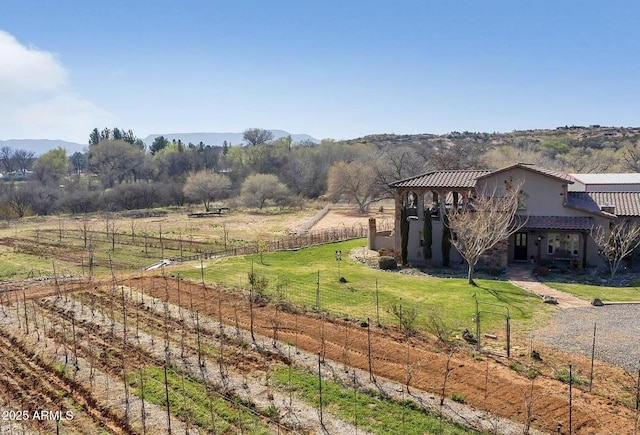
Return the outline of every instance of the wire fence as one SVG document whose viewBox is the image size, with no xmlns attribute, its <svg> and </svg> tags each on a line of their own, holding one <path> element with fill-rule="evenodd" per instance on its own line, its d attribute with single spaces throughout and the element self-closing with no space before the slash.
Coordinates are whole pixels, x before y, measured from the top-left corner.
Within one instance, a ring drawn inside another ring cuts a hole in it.
<svg viewBox="0 0 640 435">
<path fill-rule="evenodd" d="M 220 249 L 187 256 L 173 257 L 169 259 L 178 262 L 191 261 L 216 257 L 229 256 L 248 255 L 281 251 L 286 250 L 294 250 L 317 245 L 363 238 L 368 236 L 368 228 L 364 225 L 356 225 L 351 227 L 339 227 L 325 230 L 311 231 L 301 234 L 291 234 L 277 239 L 265 241 L 258 241 L 225 249 Z"/>
</svg>

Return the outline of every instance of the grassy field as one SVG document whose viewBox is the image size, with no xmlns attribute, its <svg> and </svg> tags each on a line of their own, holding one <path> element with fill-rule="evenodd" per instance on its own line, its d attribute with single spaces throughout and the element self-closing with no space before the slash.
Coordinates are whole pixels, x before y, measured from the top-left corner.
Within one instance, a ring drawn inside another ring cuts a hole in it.
<svg viewBox="0 0 640 435">
<path fill-rule="evenodd" d="M 349 258 L 349 252 L 365 243 L 359 240 L 292 251 L 210 260 L 205 261 L 204 279 L 209 282 L 219 282 L 231 288 L 250 288 L 248 276 L 252 269 L 265 286 L 261 292 L 269 295 L 271 299 L 282 300 L 313 310 L 319 308 L 339 316 L 390 324 L 399 321 L 393 311 L 402 304 L 405 313 L 417 312 L 415 328 L 424 329 L 433 311 L 457 329 L 465 327 L 474 330 L 472 320 L 475 310 L 475 298 L 482 303 L 499 304 L 507 307 L 517 326 L 525 329 L 545 318 L 552 309 L 539 303 L 538 298 L 506 282 L 494 280 L 477 280 L 479 287 L 469 286 L 463 279 L 434 277 L 385 272 L 370 268 Z M 0 227 L 0 280 L 14 280 L 53 274 L 55 268 L 57 274 L 109 276 L 111 265 L 117 274 L 135 273 L 165 258 L 193 255 L 202 252 L 216 252 L 225 246 L 242 246 L 280 236 L 309 219 L 317 210 L 282 211 L 273 209 L 260 212 L 232 211 L 222 216 L 202 219 L 188 218 L 185 211 L 169 211 L 168 216 L 136 219 L 99 215 L 83 217 L 33 218 Z M 640 290 L 636 288 L 616 288 L 550 282 L 550 286 L 588 300 L 598 297 L 606 302 L 640 300 Z M 202 278 L 198 262 L 177 265 L 170 270 L 197 281 Z M 497 315 L 487 315 L 483 319 L 483 328 L 501 329 L 505 319 Z M 85 244 L 87 234 L 94 250 L 93 271 L 89 270 L 89 250 Z M 480 305 L 486 311 L 500 311 L 504 308 Z M 342 251 L 342 261 L 336 261 L 336 251 Z M 347 282 L 338 281 L 343 276 Z"/>
<path fill-rule="evenodd" d="M 412 401 L 398 402 L 383 398 L 375 391 L 350 391 L 341 385 L 331 381 L 323 380 L 322 387 L 323 394 L 322 403 L 324 408 L 359 427 L 380 435 L 395 434 L 401 432 L 405 434 L 417 434 L 438 433 L 451 435 L 464 434 L 475 434 L 480 433 L 469 429 L 453 425 L 445 419 L 442 422 L 437 414 L 419 407 Z M 290 370 L 286 367 L 280 367 L 273 372 L 272 377 L 276 384 L 282 388 L 291 388 L 295 394 L 311 405 L 319 404 L 318 382 L 317 376 L 301 369 Z"/>
<path fill-rule="evenodd" d="M 604 302 L 617 302 L 640 301 L 640 288 L 636 287 L 615 287 L 597 286 L 573 283 L 545 282 L 546 285 L 556 289 L 576 296 L 583 299 L 591 301 L 595 298 L 599 298 Z"/>
<path fill-rule="evenodd" d="M 466 327 L 475 331 L 472 321 L 475 311 L 475 298 L 482 303 L 498 304 L 509 309 L 511 318 L 526 329 L 533 320 L 550 312 L 552 308 L 541 303 L 538 297 L 506 282 L 494 280 L 478 280 L 478 287 L 470 286 L 465 279 L 432 277 L 424 275 L 418 276 L 395 272 L 386 272 L 371 268 L 350 258 L 348 253 L 364 244 L 364 239 L 324 245 L 299 250 L 260 255 L 216 259 L 206 261 L 204 270 L 194 263 L 182 265 L 171 269 L 172 273 L 194 280 L 204 279 L 208 282 L 219 282 L 228 287 L 250 289 L 249 277 L 252 267 L 256 277 L 267 283 L 263 292 L 273 299 L 280 299 L 315 310 L 319 295 L 320 308 L 336 315 L 362 320 L 369 318 L 375 323 L 379 311 L 381 324 L 397 323 L 398 319 L 393 313 L 392 305 L 402 305 L 405 313 L 413 311 L 417 314 L 414 326 L 418 329 L 425 329 L 434 312 L 454 329 Z M 482 315 L 484 332 L 503 328 L 505 318 L 498 315 Z M 501 307 L 480 306 L 487 311 L 502 311 Z M 336 251 L 342 251 L 342 261 L 336 261 Z M 347 282 L 340 282 L 339 277 L 344 277 Z"/>
<path fill-rule="evenodd" d="M 318 211 L 314 207 L 295 211 L 274 209 L 258 211 L 234 210 L 220 216 L 196 219 L 187 217 L 187 210 L 169 211 L 166 216 L 135 219 L 106 214 L 96 214 L 81 216 L 45 217 L 33 217 L 0 225 L 0 280 L 17 280 L 35 276 L 52 275 L 54 266 L 57 273 L 88 275 L 90 259 L 89 247 L 93 248 L 93 265 L 91 273 L 95 276 L 109 276 L 111 264 L 115 271 L 123 273 L 138 271 L 166 258 L 194 255 L 204 252 L 217 252 L 227 248 L 241 247 L 262 240 L 270 240 L 283 236 L 290 228 L 296 228 L 310 218 Z"/>
</svg>

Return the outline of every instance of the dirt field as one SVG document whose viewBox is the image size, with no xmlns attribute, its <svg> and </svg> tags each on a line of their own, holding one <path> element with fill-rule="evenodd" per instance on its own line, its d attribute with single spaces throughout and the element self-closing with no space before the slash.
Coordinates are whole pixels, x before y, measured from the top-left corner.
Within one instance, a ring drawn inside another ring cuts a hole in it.
<svg viewBox="0 0 640 435">
<path fill-rule="evenodd" d="M 335 206 L 318 222 L 309 230 L 319 230 L 336 228 L 340 227 L 367 226 L 369 217 L 376 218 L 378 227 L 393 227 L 394 217 L 393 201 L 386 200 L 371 207 L 369 212 L 363 215 L 351 207 L 339 206 Z"/>
<path fill-rule="evenodd" d="M 407 339 L 393 330 L 363 327 L 356 323 L 338 319 L 323 319 L 314 314 L 298 314 L 276 311 L 274 305 L 253 306 L 255 333 L 265 337 L 272 337 L 314 354 L 321 352 L 328 361 L 369 371 L 369 351 L 372 356 L 371 365 L 376 378 L 395 380 L 399 385 L 406 384 L 408 373 L 410 390 L 421 390 L 436 395 L 442 393 L 443 381 L 447 372 L 445 397 L 454 393 L 464 398 L 466 404 L 521 423 L 529 422 L 545 431 L 554 432 L 559 422 L 568 427 L 568 386 L 554 379 L 549 369 L 551 362 L 569 357 L 538 347 L 546 362 L 536 363 L 522 353 L 511 360 L 490 356 L 474 357 L 473 349 L 463 347 L 451 351 L 433 339 L 415 338 Z M 619 369 L 597 363 L 594 395 L 574 386 L 572 416 L 573 434 L 629 433 L 633 431 L 633 411 L 614 400 L 629 395 L 624 386 L 634 385 L 634 379 Z M 183 307 L 185 317 L 196 311 L 213 319 L 220 318 L 229 328 L 250 329 L 250 311 L 244 295 L 164 277 L 142 277 L 124 281 L 119 284 L 157 298 Z M 69 283 L 58 288 L 38 286 L 33 295 L 26 289 L 27 301 L 31 296 L 39 313 L 69 317 L 69 308 L 54 308 L 44 297 L 47 292 L 83 302 L 87 313 L 89 306 L 107 316 L 106 323 L 88 329 L 89 325 L 79 319 L 75 325 L 82 337 L 97 336 L 95 346 L 115 346 L 111 356 L 123 351 L 117 345 L 119 338 L 109 339 L 109 311 L 114 309 L 107 292 L 102 285 L 94 285 L 94 292 L 83 291 L 76 283 Z M 139 343 L 138 350 L 131 354 L 126 371 L 135 370 L 140 362 L 158 365 L 161 361 L 162 351 L 141 350 Z M 156 346 L 162 343 L 162 316 L 147 310 L 137 312 L 135 321 L 156 331 Z M 257 358 L 249 354 L 233 361 L 232 367 L 240 374 L 267 370 Z M 101 361 L 101 369 L 118 379 L 122 372 L 117 359 Z M 513 369 L 516 364 L 547 372 L 533 381 Z M 180 322 L 176 318 L 169 326 L 174 348 L 180 343 Z M 574 369 L 586 374 L 589 368 L 587 359 L 573 356 Z M 9 313 L 16 309 L 6 301 L 19 300 L 24 296 L 18 291 L 5 293 L 5 303 Z M 16 363 L 8 354 L 0 360 L 5 374 L 15 369 Z M 32 353 L 26 345 L 19 348 L 24 366 Z M 41 394 L 28 389 L 22 395 L 27 398 L 33 393 L 32 401 L 45 400 Z M 3 348 L 15 347 L 16 340 L 9 337 L 5 330 L 3 337 L 7 345 Z M 130 302 L 129 329 L 133 329 L 135 303 Z M 110 420 L 115 428 L 122 423 L 122 415 L 115 414 Z M 193 358 L 194 337 L 192 329 L 188 340 Z M 89 422 L 96 411 L 90 411 L 86 417 Z M 370 349 L 368 343 L 368 331 L 371 335 Z M 46 367 L 32 368 L 32 373 Z M 174 355 L 181 353 L 176 348 Z"/>
</svg>

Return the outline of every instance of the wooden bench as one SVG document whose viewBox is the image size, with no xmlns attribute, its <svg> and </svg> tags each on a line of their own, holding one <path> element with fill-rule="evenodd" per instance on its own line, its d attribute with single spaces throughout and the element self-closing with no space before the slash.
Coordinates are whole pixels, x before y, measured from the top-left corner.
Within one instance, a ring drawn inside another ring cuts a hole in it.
<svg viewBox="0 0 640 435">
<path fill-rule="evenodd" d="M 211 211 L 205 212 L 190 213 L 189 212 L 188 217 L 195 218 L 202 218 L 204 217 L 219 216 L 223 214 L 221 212 L 231 210 L 227 207 L 218 207 L 220 208 L 216 208 Z"/>
</svg>

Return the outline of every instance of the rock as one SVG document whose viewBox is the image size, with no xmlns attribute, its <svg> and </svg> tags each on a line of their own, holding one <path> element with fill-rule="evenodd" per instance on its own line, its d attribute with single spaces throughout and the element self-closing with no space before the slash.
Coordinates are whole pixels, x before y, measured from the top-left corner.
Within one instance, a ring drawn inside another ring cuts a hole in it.
<svg viewBox="0 0 640 435">
<path fill-rule="evenodd" d="M 557 298 L 556 298 L 552 296 L 544 295 L 542 298 L 543 303 L 552 304 L 558 304 Z"/>
<path fill-rule="evenodd" d="M 477 342 L 477 340 L 470 331 L 466 328 L 465 328 L 462 333 L 464 340 L 471 344 L 476 344 Z"/>
<path fill-rule="evenodd" d="M 598 298 L 594 298 L 591 303 L 591 305 L 599 307 L 604 306 L 604 303 Z"/>
<path fill-rule="evenodd" d="M 542 359 L 539 352 L 535 350 L 532 350 L 531 353 L 531 358 L 537 361 L 542 361 Z"/>
</svg>

